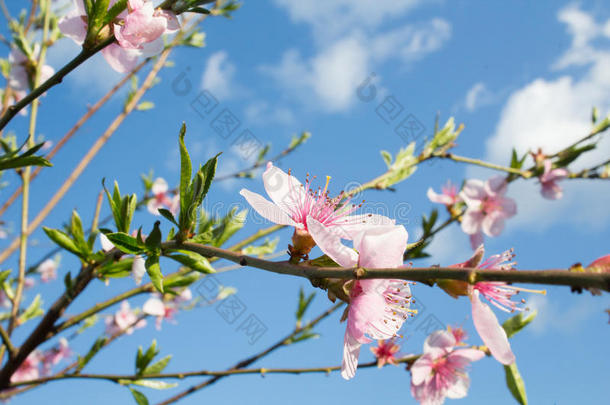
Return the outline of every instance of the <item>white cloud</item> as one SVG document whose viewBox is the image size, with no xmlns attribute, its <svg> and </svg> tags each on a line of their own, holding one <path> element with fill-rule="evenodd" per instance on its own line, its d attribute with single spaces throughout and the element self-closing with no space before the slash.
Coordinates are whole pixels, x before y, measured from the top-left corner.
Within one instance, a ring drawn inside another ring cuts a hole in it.
<svg viewBox="0 0 610 405">
<path fill-rule="evenodd" d="M 261 125 L 270 123 L 284 125 L 288 125 L 293 124 L 295 119 L 292 110 L 283 106 L 277 107 L 272 107 L 268 102 L 259 100 L 251 103 L 246 107 L 244 112 L 247 120 L 250 124 Z"/>
<path fill-rule="evenodd" d="M 224 51 L 219 51 L 214 53 L 208 58 L 204 72 L 202 76 L 202 81 L 201 85 L 202 89 L 208 90 L 218 98 L 226 100 L 235 94 L 235 90 L 232 84 L 233 77 L 236 70 L 235 66 L 229 61 L 228 54 Z"/>
<path fill-rule="evenodd" d="M 567 74 L 554 79 L 538 78 L 510 95 L 503 109 L 494 134 L 486 143 L 488 161 L 506 163 L 513 146 L 521 153 L 541 147 L 546 153 L 554 153 L 586 135 L 591 129 L 590 116 L 592 107 L 597 105 L 602 113 L 610 110 L 610 46 L 593 46 L 591 42 L 603 36 L 610 21 L 598 24 L 592 16 L 570 5 L 558 13 L 558 19 L 568 25 L 568 32 L 573 36 L 572 45 L 558 60 L 552 68 L 563 69 L 576 64 L 588 68 L 580 77 Z M 536 184 L 511 186 L 511 194 L 521 203 L 519 215 L 511 223 L 529 227 L 534 221 L 540 230 L 557 219 L 600 226 L 610 218 L 610 212 L 602 207 L 610 205 L 610 197 L 605 193 L 599 193 L 599 183 L 584 181 L 574 185 L 575 179 L 562 182 L 565 189 L 564 198 L 559 201 L 547 201 L 538 197 L 539 192 Z M 610 155 L 610 139 L 606 135 L 598 144 L 597 150 L 581 157 L 571 168 L 575 170 L 601 162 Z"/>
<path fill-rule="evenodd" d="M 311 26 L 315 38 L 320 42 L 324 42 L 343 36 L 355 27 L 359 27 L 363 29 L 375 29 L 389 18 L 397 18 L 422 2 L 418 0 L 404 0 L 400 1 L 390 0 L 327 0 L 318 2 L 297 0 L 275 0 L 275 3 L 286 10 L 294 22 L 305 23 Z"/>
<path fill-rule="evenodd" d="M 574 304 L 570 306 L 561 305 L 566 300 L 559 302 L 551 299 L 545 295 L 536 294 L 531 296 L 526 300 L 528 308 L 532 311 L 537 311 L 537 315 L 530 325 L 527 329 L 538 335 L 542 335 L 548 333 L 574 334 L 586 320 L 598 311 L 603 311 L 604 304 L 598 302 L 599 300 L 594 297 L 588 296 L 579 297 L 579 300 Z M 585 295 L 590 295 L 586 291 Z"/>
<path fill-rule="evenodd" d="M 464 100 L 464 106 L 466 107 L 467 111 L 472 112 L 482 106 L 487 104 L 491 101 L 492 95 L 483 82 L 478 82 L 472 86 L 467 93 Z"/>
<path fill-rule="evenodd" d="M 346 111 L 356 102 L 355 92 L 358 86 L 371 72 L 374 67 L 392 58 L 401 60 L 405 64 L 412 63 L 437 50 L 449 39 L 451 32 L 450 24 L 440 19 L 433 19 L 430 23 L 419 25 L 407 25 L 397 29 L 377 34 L 366 35 L 361 31 L 354 31 L 322 47 L 316 54 L 309 58 L 304 58 L 295 48 L 285 52 L 279 64 L 272 66 L 264 66 L 260 69 L 284 88 L 290 90 L 295 97 L 311 107 L 316 107 L 331 112 Z"/>
</svg>

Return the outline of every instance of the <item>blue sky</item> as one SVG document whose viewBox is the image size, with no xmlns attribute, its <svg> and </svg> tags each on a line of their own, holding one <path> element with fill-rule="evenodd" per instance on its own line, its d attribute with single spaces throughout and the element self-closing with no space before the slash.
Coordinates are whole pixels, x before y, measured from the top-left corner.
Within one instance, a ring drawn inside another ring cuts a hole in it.
<svg viewBox="0 0 610 405">
<path fill-rule="evenodd" d="M 437 111 L 443 121 L 452 116 L 466 125 L 455 153 L 506 164 L 513 144 L 522 152 L 540 146 L 551 153 L 588 133 L 591 107 L 596 104 L 603 115 L 610 112 L 610 14 L 602 1 L 564 2 L 406 1 L 324 1 L 277 0 L 245 3 L 232 20 L 210 19 L 204 23 L 207 46 L 202 49 L 182 49 L 171 55 L 176 66 L 163 70 L 160 81 L 145 98 L 157 104 L 153 111 L 132 113 L 44 224 L 59 228 L 74 207 L 89 222 L 102 177 L 119 181 L 122 191 L 142 194 L 139 176 L 151 169 L 174 185 L 178 176 L 177 131 L 182 120 L 188 125 L 187 141 L 194 160 L 201 162 L 223 150 L 218 170 L 227 174 L 250 164 L 231 145 L 245 128 L 263 143 L 271 142 L 276 153 L 288 143 L 292 134 L 307 130 L 314 134 L 307 144 L 279 164 L 297 174 L 331 175 L 332 193 L 380 174 L 385 166 L 378 152 L 382 149 L 395 153 L 406 142 L 393 131 L 399 121 L 412 114 L 424 128 L 421 137 L 430 136 Z M 536 321 L 512 341 L 531 402 L 537 404 L 604 403 L 608 390 L 599 382 L 608 380 L 608 296 L 573 295 L 565 288 L 549 288 L 547 296 L 523 297 L 540 312 Z M 177 325 L 166 324 L 160 333 L 151 325 L 107 349 L 88 366 L 90 372 L 132 373 L 136 347 L 157 339 L 163 352 L 175 354 L 167 371 L 224 368 L 276 341 L 291 329 L 298 288 L 314 291 L 307 281 L 244 269 L 216 276 L 221 283 L 238 288 L 238 297 L 269 329 L 253 346 L 211 307 L 180 314 Z M 520 268 L 564 268 L 578 261 L 587 263 L 608 252 L 610 195 L 606 182 L 564 182 L 565 196 L 561 201 L 542 200 L 536 183 L 515 182 L 507 193 L 518 201 L 519 215 L 508 221 L 504 234 L 485 243 L 491 254 L 514 246 Z M 235 376 L 188 398 L 181 403 L 303 404 L 344 400 L 361 404 L 382 398 L 411 404 L 408 374 L 401 368 L 361 370 L 353 381 L 345 382 L 338 376 Z M 91 105 L 120 78 L 97 56 L 42 98 L 38 133 L 56 142 Z M 380 204 L 409 230 L 411 242 L 417 238 L 421 214 L 433 208 L 424 194 L 430 185 L 437 189 L 449 178 L 457 182 L 469 177 L 487 178 L 494 173 L 445 161 L 422 165 L 414 176 L 397 186 L 396 192 L 369 192 L 363 196 L 369 205 Z M 85 126 L 34 184 L 31 212 L 38 212 L 70 172 L 83 153 L 121 109 L 126 94 L 122 92 Z M 340 362 L 344 328 L 335 315 L 319 326 L 320 339 L 280 351 L 256 364 L 263 367 L 334 365 Z M 105 382 L 61 382 L 31 391 L 13 403 L 130 403 L 129 391 Z M 425 308 L 421 316 L 432 313 L 444 324 L 465 326 L 473 343 L 480 343 L 471 323 L 468 300 L 454 300 L 435 289 L 417 285 L 413 291 Z M 501 367 L 492 359 L 483 359 L 472 368 L 470 393 L 464 404 L 514 403 L 506 388 Z M 204 88 L 218 98 L 220 108 L 227 108 L 242 124 L 227 140 L 211 129 L 212 116 L 202 117 L 190 106 Z M 465 260 L 471 252 L 466 235 L 455 225 L 431 244 L 432 258 L 416 264 L 450 264 Z M 244 202 L 237 193 L 242 186 L 262 193 L 260 178 L 214 184 L 206 204 L 222 212 Z M 74 313 L 133 286 L 131 278 L 92 285 L 67 312 Z M 57 69 L 79 51 L 65 38 L 50 51 L 49 62 Z M 405 327 L 404 353 L 419 352 L 425 335 L 414 324 Z M 377 113 L 378 106 L 390 95 L 404 108 L 389 125 Z M 608 158 L 610 143 L 606 138 L 595 152 L 574 167 L 590 166 Z M 30 249 L 32 262 L 53 246 L 40 231 L 35 234 Z M 358 87 L 373 74 L 377 95 L 371 102 L 358 97 Z M 73 342 L 74 350 L 83 353 L 101 330 L 101 325 Z M 60 282 L 41 287 L 46 306 L 54 300 L 62 287 Z M 26 118 L 18 117 L 10 124 L 20 140 L 25 139 Z M 313 316 L 330 305 L 320 291 L 308 316 Z M 146 212 L 137 214 L 133 225 L 150 228 L 155 218 Z M 3 218 L 15 231 L 20 214 L 16 204 Z M 144 389 L 152 403 L 177 392 L 178 388 L 160 392 Z M 76 270 L 77 263 L 65 255 L 59 274 Z M 251 217 L 235 241 L 260 227 Z M 192 88 L 182 96 L 174 90 L 186 77 Z M 281 249 L 288 243 L 290 232 L 279 233 Z M 6 197 L 17 182 L 9 175 L 10 186 L 1 192 Z M 362 350 L 362 362 L 372 358 L 367 349 Z M 146 297 L 138 297 L 132 305 L 141 305 Z M 166 262 L 164 273 L 174 269 Z M 25 336 L 27 326 L 15 336 Z"/>
</svg>

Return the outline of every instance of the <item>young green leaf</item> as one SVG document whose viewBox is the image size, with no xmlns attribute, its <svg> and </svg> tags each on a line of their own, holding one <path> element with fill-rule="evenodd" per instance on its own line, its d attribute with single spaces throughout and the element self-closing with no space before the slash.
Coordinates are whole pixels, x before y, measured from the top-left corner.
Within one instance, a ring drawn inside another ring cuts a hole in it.
<svg viewBox="0 0 610 405">
<path fill-rule="evenodd" d="M 142 252 L 145 246 L 140 243 L 137 239 L 128 234 L 121 232 L 112 233 L 106 234 L 106 237 L 114 244 L 116 248 L 127 254 L 137 254 Z"/>
<path fill-rule="evenodd" d="M 163 275 L 162 275 L 159 263 L 159 257 L 155 255 L 148 257 L 145 262 L 145 267 L 153 285 L 158 291 L 162 293 L 164 292 L 163 287 Z"/>
<path fill-rule="evenodd" d="M 510 338 L 521 330 L 531 322 L 533 321 L 537 314 L 537 311 L 534 311 L 525 318 L 524 313 L 520 313 L 510 318 L 502 324 L 502 326 L 506 333 L 508 338 Z"/>
<path fill-rule="evenodd" d="M 515 362 L 510 365 L 504 367 L 507 387 L 508 387 L 511 393 L 518 403 L 522 405 L 527 405 L 528 402 L 525 388 L 525 384 L 519 372 L 516 362 Z"/>
<path fill-rule="evenodd" d="M 158 374 L 162 372 L 168 364 L 172 357 L 172 355 L 166 355 L 168 356 L 164 357 L 158 361 L 146 367 L 142 372 L 143 375 Z"/>
<path fill-rule="evenodd" d="M 43 227 L 44 231 L 51 240 L 64 249 L 82 258 L 82 253 L 77 245 L 70 236 L 60 230 Z"/>
<path fill-rule="evenodd" d="M 161 209 L 158 209 L 159 214 L 160 214 L 174 224 L 174 225 L 179 226 L 179 225 L 175 219 L 173 214 L 168 210 L 164 208 L 159 208 Z"/>
<path fill-rule="evenodd" d="M 130 387 L 128 387 L 133 397 L 137 404 L 138 405 L 149 405 L 149 402 L 146 396 L 142 393 Z"/>
<path fill-rule="evenodd" d="M 207 274 L 216 272 L 215 271 L 208 261 L 208 259 L 194 252 L 189 251 L 185 250 L 171 250 L 167 255 L 167 257 L 172 259 L 196 271 Z"/>
<path fill-rule="evenodd" d="M 146 248 L 152 253 L 157 254 L 160 250 L 162 238 L 161 232 L 159 226 L 161 221 L 156 221 L 153 229 L 146 239 L 145 244 Z"/>
</svg>

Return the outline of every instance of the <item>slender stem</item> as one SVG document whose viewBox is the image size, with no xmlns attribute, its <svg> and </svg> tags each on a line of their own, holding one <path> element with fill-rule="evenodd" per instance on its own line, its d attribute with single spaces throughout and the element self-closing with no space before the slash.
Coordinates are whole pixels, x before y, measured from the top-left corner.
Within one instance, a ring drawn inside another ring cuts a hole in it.
<svg viewBox="0 0 610 405">
<path fill-rule="evenodd" d="M 96 53 L 115 41 L 113 35 L 91 49 L 84 49 L 73 59 L 67 64 L 55 73 L 53 76 L 33 90 L 21 100 L 13 105 L 8 107 L 7 111 L 0 117 L 0 131 L 12 120 L 16 114 L 43 94 L 52 87 L 60 83 L 64 77 Z"/>
<path fill-rule="evenodd" d="M 296 327 L 291 333 L 286 336 L 262 351 L 237 363 L 232 367 L 228 369 L 228 371 L 237 370 L 245 368 L 256 361 L 268 355 L 278 349 L 285 346 L 292 344 L 292 339 L 306 329 L 311 329 L 317 324 L 343 306 L 343 303 L 339 303 L 334 305 L 322 313 L 317 317 L 302 327 Z M 177 401 L 191 394 L 215 383 L 229 375 L 217 375 L 210 379 L 189 388 L 161 402 L 156 405 L 167 405 Z"/>
<path fill-rule="evenodd" d="M 9 358 L 14 356 L 16 352 L 16 349 L 12 343 L 9 335 L 5 329 L 0 325 L 0 335 L 2 339 L 4 345 L 8 351 L 9 355 Z"/>
<path fill-rule="evenodd" d="M 518 169 L 495 164 L 476 159 L 461 156 L 450 153 L 446 153 L 441 155 L 434 155 L 439 158 L 448 159 L 458 162 L 466 163 L 491 169 L 505 172 L 513 174 L 520 176 L 524 178 L 528 178 L 532 176 L 532 173 L 529 171 L 525 171 Z"/>
<path fill-rule="evenodd" d="M 97 198 L 96 203 L 94 214 L 91 227 L 91 231 L 92 233 L 96 231 L 97 231 L 98 227 L 99 216 L 100 214 L 103 201 L 104 193 L 103 191 L 100 191 Z"/>
<path fill-rule="evenodd" d="M 298 265 L 287 262 L 274 262 L 215 247 L 188 242 L 180 243 L 173 241 L 162 243 L 163 250 L 180 249 L 195 252 L 208 257 L 216 257 L 228 260 L 243 266 L 248 266 L 276 273 L 314 279 L 336 278 L 334 279 L 399 279 L 429 283 L 439 279 L 448 279 L 464 281 L 472 284 L 483 281 L 499 281 L 503 282 L 569 286 L 587 288 L 596 288 L 610 292 L 610 273 L 573 272 L 565 270 L 527 270 L 511 271 L 483 270 L 476 268 L 462 268 L 442 267 L 369 269 L 340 267 L 319 267 L 302 264 Z"/>
<path fill-rule="evenodd" d="M 19 241 L 20 254 L 19 257 L 18 279 L 9 322 L 8 331 L 9 337 L 15 327 L 22 297 L 25 279 L 27 254 L 28 226 L 29 198 L 29 190 L 31 171 L 31 167 L 27 165 L 22 172 L 22 186 L 23 190 L 22 203 L 21 229 Z M 46 10 L 44 18 L 41 51 L 36 64 L 33 81 L 33 86 L 36 87 L 40 80 L 42 67 L 45 62 L 50 20 L 50 0 L 46 0 Z M 37 98 L 32 102 L 27 144 L 28 148 L 34 147 L 35 142 L 35 137 L 37 117 L 39 102 Z"/>
<path fill-rule="evenodd" d="M 104 132 L 95 142 L 72 172 L 53 196 L 38 214 L 29 226 L 27 230 L 28 235 L 32 233 L 41 223 L 55 207 L 93 159 L 118 128 L 124 120 L 135 108 L 140 100 L 146 92 L 153 84 L 158 72 L 164 65 L 171 51 L 171 47 L 163 51 L 153 68 L 138 91 L 134 95 L 124 109 L 107 128 Z M 14 240 L 0 255 L 0 263 L 7 259 L 16 249 L 18 240 Z"/>
<path fill-rule="evenodd" d="M 3 14 L 7 21 L 8 22 L 12 21 L 12 18 L 8 9 L 6 5 L 4 0 L 0 0 L 0 8 Z"/>
<path fill-rule="evenodd" d="M 269 374 L 292 374 L 296 375 L 303 374 L 322 373 L 327 374 L 342 370 L 342 365 L 333 365 L 335 366 L 300 368 L 255 368 L 233 369 L 217 371 L 203 370 L 191 372 L 138 375 L 102 374 L 66 374 L 62 375 L 45 377 L 11 384 L 11 388 L 25 385 L 38 384 L 53 381 L 68 379 L 92 379 L 105 380 L 114 382 L 133 381 L 140 379 L 182 379 L 190 377 L 205 376 L 210 376 L 223 377 L 237 375 L 259 374 L 262 376 Z M 395 364 L 412 364 L 422 355 L 410 355 L 395 360 Z M 378 367 L 378 361 L 372 361 L 364 363 L 358 364 L 357 368 L 362 369 Z"/>
<path fill-rule="evenodd" d="M 38 0 L 32 0 L 32 2 L 28 17 L 28 20 L 26 25 L 24 29 L 24 35 L 25 33 L 26 35 L 35 19 L 35 16 L 38 3 Z M 48 15 L 48 10 L 47 13 Z"/>
<path fill-rule="evenodd" d="M 143 68 L 152 58 L 147 58 L 129 73 L 122 78 L 115 86 L 92 106 L 87 111 L 75 124 L 57 143 L 45 157 L 47 160 L 51 160 L 59 151 L 88 120 L 135 74 Z M 18 187 L 0 209 L 0 217 L 9 208 L 22 192 L 22 187 Z M 30 181 L 36 178 L 43 168 L 41 167 L 37 167 L 32 174 Z"/>
<path fill-rule="evenodd" d="M 85 311 L 68 319 L 54 328 L 52 334 L 54 335 L 79 323 L 93 315 L 124 300 L 140 294 L 156 291 L 152 283 L 148 283 L 132 289 L 97 304 Z M 281 228 L 281 226 L 276 225 L 258 231 L 253 235 L 243 240 L 228 248 L 228 250 L 237 251 L 259 239 L 272 233 Z M 167 279 L 184 275 L 192 271 L 189 269 L 182 269 L 166 276 Z"/>
</svg>

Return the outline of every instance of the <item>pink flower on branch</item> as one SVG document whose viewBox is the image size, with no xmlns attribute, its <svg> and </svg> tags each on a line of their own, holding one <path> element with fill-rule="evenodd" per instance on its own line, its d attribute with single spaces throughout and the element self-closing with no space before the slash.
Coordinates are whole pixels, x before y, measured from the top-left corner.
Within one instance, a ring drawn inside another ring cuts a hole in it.
<svg viewBox="0 0 610 405">
<path fill-rule="evenodd" d="M 550 159 L 544 159 L 544 173 L 540 177 L 541 189 L 541 193 L 544 198 L 551 199 L 561 199 L 563 195 L 563 189 L 558 185 L 558 181 L 566 178 L 569 174 L 568 170 L 564 168 L 552 168 L 552 163 Z"/>
<path fill-rule="evenodd" d="M 170 197 L 168 184 L 164 179 L 159 177 L 154 180 L 151 190 L 153 196 L 147 203 L 147 208 L 150 213 L 156 215 L 160 215 L 158 211 L 161 208 L 167 208 L 175 215 L 179 206 L 179 200 L 176 199 L 177 195 L 173 198 Z"/>
<path fill-rule="evenodd" d="M 11 377 L 10 381 L 14 383 L 19 382 L 32 380 L 40 377 L 40 365 L 42 358 L 42 356 L 39 350 L 34 350 L 28 356 L 19 367 Z"/>
<path fill-rule="evenodd" d="M 57 278 L 57 264 L 56 260 L 52 259 L 46 259 L 38 266 L 37 271 L 40 275 L 41 281 L 45 283 L 53 280 Z"/>
<path fill-rule="evenodd" d="M 138 317 L 135 312 L 131 309 L 128 301 L 125 300 L 121 302 L 120 309 L 112 316 L 106 318 L 106 333 L 111 336 L 121 333 L 132 334 L 135 329 L 143 328 L 146 324 L 146 320 L 142 319 L 138 320 Z"/>
<path fill-rule="evenodd" d="M 507 184 L 504 178 L 499 176 L 490 179 L 485 182 L 475 179 L 467 180 L 462 190 L 459 195 L 466 204 L 467 208 L 463 216 L 461 226 L 463 231 L 470 236 L 473 250 L 482 242 L 482 234 L 492 237 L 499 236 L 504 227 L 505 220 L 515 215 L 517 210 L 515 201 L 504 196 L 507 189 Z"/>
<path fill-rule="evenodd" d="M 60 338 L 58 346 L 50 349 L 46 351 L 42 354 L 42 370 L 44 375 L 47 375 L 51 374 L 52 367 L 60 363 L 62 360 L 70 358 L 73 354 L 69 347 L 67 339 L 63 338 Z"/>
<path fill-rule="evenodd" d="M 357 280 L 353 282 L 349 296 L 349 305 L 347 309 L 347 325 L 345 334 L 341 376 L 345 379 L 352 379 L 356 372 L 361 344 L 371 343 L 372 339 L 383 340 L 394 338 L 409 315 L 413 311 L 409 309 L 411 294 L 408 283 L 402 280 L 370 279 L 372 280 Z M 402 266 L 408 235 L 404 227 L 395 225 L 365 228 L 355 235 L 353 241 L 355 250 L 343 245 L 340 236 L 309 215 L 307 221 L 311 235 L 322 251 L 339 264 L 346 267 L 383 268 Z"/>
<path fill-rule="evenodd" d="M 432 188 L 428 188 L 427 195 L 431 202 L 443 204 L 448 207 L 452 206 L 461 200 L 457 188 L 449 179 L 446 184 L 441 187 L 441 193 L 436 193 Z"/>
<path fill-rule="evenodd" d="M 400 346 L 395 343 L 395 338 L 385 340 L 378 340 L 378 345 L 375 347 L 371 347 L 371 351 L 375 356 L 377 360 L 377 364 L 379 368 L 380 368 L 387 364 L 397 365 L 395 356 L 398 352 L 400 350 Z"/>
<path fill-rule="evenodd" d="M 161 36 L 166 33 L 172 33 L 180 28 L 179 21 L 173 13 L 165 10 L 155 10 L 151 0 L 129 0 L 127 10 L 120 14 L 115 22 L 111 25 L 118 43 L 110 44 L 101 51 L 108 64 L 115 70 L 121 73 L 125 73 L 136 67 L 139 56 L 149 57 L 160 53 L 163 49 L 163 40 Z M 84 6 L 83 0 L 74 0 L 74 9 L 61 19 L 58 24 L 62 33 L 80 45 L 84 43 L 87 33 L 87 17 Z M 109 6 L 110 8 L 117 0 L 111 0 Z"/>
<path fill-rule="evenodd" d="M 460 295 L 468 295 L 471 302 L 473 322 L 479 335 L 496 360 L 505 365 L 512 364 L 515 360 L 507 335 L 490 307 L 482 301 L 482 297 L 497 308 L 505 312 L 522 311 L 526 309 L 521 305 L 524 301 L 516 302 L 511 299 L 521 291 L 545 294 L 545 291 L 533 290 L 514 286 L 501 282 L 478 282 L 472 285 L 462 281 L 450 280 L 439 280 L 437 284 L 455 298 Z M 511 249 L 499 255 L 493 255 L 483 262 L 484 252 L 484 246 L 480 245 L 471 258 L 466 262 L 450 266 L 461 268 L 477 268 L 489 270 L 510 271 L 515 263 L 509 262 L 515 257 Z"/>
<path fill-rule="evenodd" d="M 453 334 L 444 330 L 434 332 L 425 339 L 423 355 L 414 362 L 410 369 L 412 375 L 411 384 L 411 393 L 417 401 L 424 405 L 438 405 L 443 404 L 446 398 L 458 399 L 466 396 L 469 388 L 470 382 L 467 372 L 467 366 L 472 362 L 480 360 L 485 356 L 484 352 L 476 349 L 466 348 L 454 349 L 457 343 Z"/>
<path fill-rule="evenodd" d="M 179 21 L 173 13 L 163 10 L 155 10 L 152 1 L 144 0 L 129 0 L 127 4 L 129 12 L 120 24 L 114 24 L 114 34 L 120 46 L 125 49 L 137 49 L 142 50 L 148 47 L 147 51 L 157 53 L 161 52 L 163 44 L 161 37 L 164 33 L 177 31 L 180 27 Z"/>
<path fill-rule="evenodd" d="M 192 298 L 192 293 L 189 288 L 185 288 L 179 295 L 174 297 L 170 300 L 164 301 L 162 296 L 159 294 L 155 294 L 145 302 L 142 309 L 145 314 L 156 317 L 156 329 L 160 331 L 162 322 L 164 319 L 168 321 L 173 321 L 180 308 L 180 304 L 190 301 Z"/>
<path fill-rule="evenodd" d="M 345 193 L 341 192 L 337 197 L 330 198 L 328 194 L 328 184 L 330 179 L 327 175 L 327 181 L 324 189 L 312 190 L 309 176 L 304 185 L 293 176 L 274 166 L 269 162 L 263 176 L 263 183 L 266 191 L 272 201 L 267 200 L 263 196 L 243 188 L 240 193 L 260 216 L 277 224 L 292 226 L 296 229 L 292 239 L 293 244 L 289 249 L 293 257 L 305 257 L 315 245 L 315 241 L 311 238 L 309 222 L 310 218 L 339 237 L 345 239 L 353 239 L 358 232 L 369 226 L 394 225 L 394 220 L 384 216 L 372 214 L 350 215 L 360 206 L 350 203 L 351 199 L 345 197 Z"/>
</svg>

